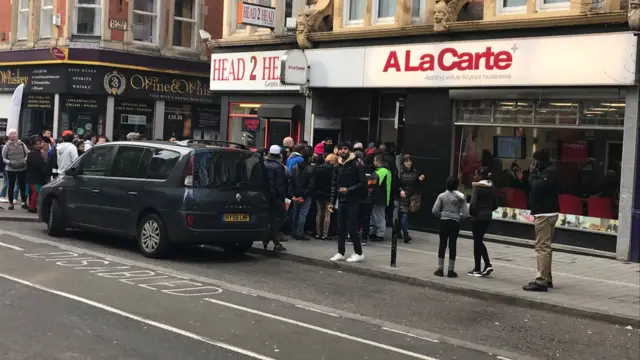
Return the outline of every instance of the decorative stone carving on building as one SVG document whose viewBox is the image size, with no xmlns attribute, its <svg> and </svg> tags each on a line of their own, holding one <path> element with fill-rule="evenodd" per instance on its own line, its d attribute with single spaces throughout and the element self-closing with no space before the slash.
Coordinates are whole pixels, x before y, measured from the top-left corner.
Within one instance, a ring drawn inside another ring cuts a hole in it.
<svg viewBox="0 0 640 360">
<path fill-rule="evenodd" d="M 456 21 L 459 13 L 463 6 L 467 4 L 471 0 L 436 0 L 434 8 L 434 31 L 438 32 L 442 32 L 447 30 L 450 24 Z"/>
<path fill-rule="evenodd" d="M 628 21 L 630 29 L 634 31 L 640 31 L 640 0 L 629 0 L 628 5 Z"/>
<path fill-rule="evenodd" d="M 318 0 L 314 6 L 297 16 L 296 25 L 296 37 L 299 47 L 303 49 L 308 49 L 313 47 L 313 44 L 309 38 L 310 33 L 314 32 L 327 30 L 325 19 L 330 16 L 333 8 L 333 0 Z"/>
</svg>

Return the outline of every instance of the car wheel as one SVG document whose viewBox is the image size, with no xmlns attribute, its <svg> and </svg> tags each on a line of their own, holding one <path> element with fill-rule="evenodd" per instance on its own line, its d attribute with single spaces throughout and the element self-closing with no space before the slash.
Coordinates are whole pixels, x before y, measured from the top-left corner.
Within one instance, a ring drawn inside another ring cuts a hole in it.
<svg viewBox="0 0 640 360">
<path fill-rule="evenodd" d="M 167 255 L 169 248 L 169 241 L 162 219 L 156 214 L 149 214 L 144 216 L 138 225 L 137 234 L 137 242 L 140 250 L 144 256 L 152 258 L 160 258 Z"/>
<path fill-rule="evenodd" d="M 238 242 L 230 244 L 226 244 L 221 246 L 223 250 L 227 253 L 235 255 L 240 255 L 244 254 L 249 251 L 250 248 L 252 247 L 253 243 L 252 241 L 247 241 L 245 242 Z"/>
<path fill-rule="evenodd" d="M 66 228 L 63 210 L 58 199 L 56 198 L 52 198 L 47 221 L 47 234 L 55 237 L 62 236 L 64 233 Z"/>
</svg>

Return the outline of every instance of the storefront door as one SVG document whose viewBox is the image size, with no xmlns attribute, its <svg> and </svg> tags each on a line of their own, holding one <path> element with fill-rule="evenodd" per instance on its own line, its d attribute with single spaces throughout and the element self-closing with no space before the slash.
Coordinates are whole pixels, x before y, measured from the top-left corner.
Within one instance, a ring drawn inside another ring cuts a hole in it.
<svg viewBox="0 0 640 360">
<path fill-rule="evenodd" d="M 292 136 L 292 128 L 290 120 L 278 119 L 269 119 L 267 125 L 267 142 L 265 145 L 269 146 L 275 144 L 281 144 L 284 138 L 287 137 Z"/>
</svg>

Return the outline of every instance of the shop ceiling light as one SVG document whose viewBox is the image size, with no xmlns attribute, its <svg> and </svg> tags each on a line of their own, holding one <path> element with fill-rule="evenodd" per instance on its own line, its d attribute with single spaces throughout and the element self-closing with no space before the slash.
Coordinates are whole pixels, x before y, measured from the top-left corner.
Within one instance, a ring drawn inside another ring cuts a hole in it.
<svg viewBox="0 0 640 360">
<path fill-rule="evenodd" d="M 618 111 L 618 109 L 612 108 L 614 109 L 610 108 L 592 108 L 589 110 L 600 111 Z"/>
<path fill-rule="evenodd" d="M 258 108 L 262 105 L 261 104 L 243 103 L 239 104 L 239 106 L 243 108 Z"/>
<path fill-rule="evenodd" d="M 576 104 L 572 103 L 550 103 L 550 105 L 557 106 L 576 106 Z"/>
<path fill-rule="evenodd" d="M 517 103 L 513 102 L 500 102 L 501 105 L 514 105 Z"/>
<path fill-rule="evenodd" d="M 604 112 L 602 111 L 584 111 L 585 114 L 601 114 Z M 595 110 L 594 108 L 593 110 Z"/>
<path fill-rule="evenodd" d="M 624 107 L 627 105 L 624 103 L 601 103 L 601 105 L 615 107 Z"/>
</svg>

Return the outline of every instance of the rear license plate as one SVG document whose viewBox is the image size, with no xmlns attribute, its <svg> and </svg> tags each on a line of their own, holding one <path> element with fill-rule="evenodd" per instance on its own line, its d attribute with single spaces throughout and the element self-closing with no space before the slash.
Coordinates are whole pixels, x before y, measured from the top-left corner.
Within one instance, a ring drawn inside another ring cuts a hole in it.
<svg viewBox="0 0 640 360">
<path fill-rule="evenodd" d="M 223 221 L 226 222 L 249 222 L 249 214 L 243 214 L 225 213 L 223 216 Z"/>
</svg>

